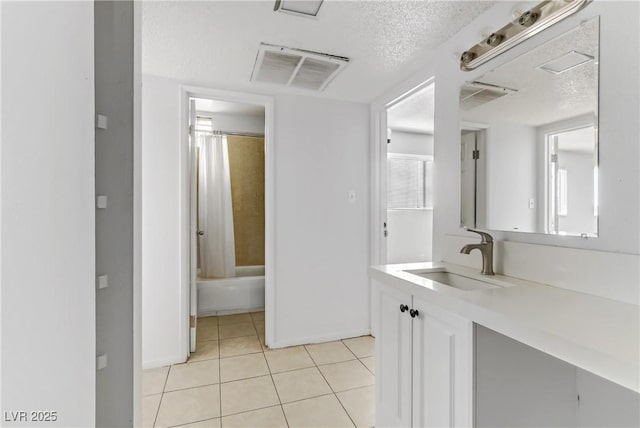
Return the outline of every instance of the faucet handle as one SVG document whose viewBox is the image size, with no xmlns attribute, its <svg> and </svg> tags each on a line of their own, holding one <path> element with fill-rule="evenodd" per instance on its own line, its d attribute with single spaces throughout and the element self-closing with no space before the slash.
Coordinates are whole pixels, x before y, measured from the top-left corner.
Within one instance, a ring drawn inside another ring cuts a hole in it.
<svg viewBox="0 0 640 428">
<path fill-rule="evenodd" d="M 465 228 L 466 231 L 475 233 L 481 236 L 481 241 L 482 243 L 486 243 L 493 242 L 493 237 L 488 233 L 473 229 L 469 228 Z"/>
</svg>

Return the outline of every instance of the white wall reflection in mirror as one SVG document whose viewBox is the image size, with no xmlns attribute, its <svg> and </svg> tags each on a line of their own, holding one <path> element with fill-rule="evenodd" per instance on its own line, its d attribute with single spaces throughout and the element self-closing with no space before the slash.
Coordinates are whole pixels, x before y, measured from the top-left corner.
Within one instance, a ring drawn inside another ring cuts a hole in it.
<svg viewBox="0 0 640 428">
<path fill-rule="evenodd" d="M 594 18 L 560 36 L 464 85 L 460 92 L 460 109 L 462 124 L 461 147 L 461 222 L 462 226 L 493 230 L 593 237 L 598 235 L 598 133 L 598 65 L 599 19 Z"/>
</svg>

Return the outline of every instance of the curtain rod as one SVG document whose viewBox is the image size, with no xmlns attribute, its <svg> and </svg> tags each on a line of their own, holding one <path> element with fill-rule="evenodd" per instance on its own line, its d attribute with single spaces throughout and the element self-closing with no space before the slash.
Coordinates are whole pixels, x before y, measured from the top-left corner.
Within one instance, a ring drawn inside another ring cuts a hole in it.
<svg viewBox="0 0 640 428">
<path fill-rule="evenodd" d="M 235 132 L 219 130 L 214 130 L 212 135 L 223 135 L 242 136 L 251 137 L 264 138 L 264 134 L 257 133 L 241 132 Z"/>
</svg>

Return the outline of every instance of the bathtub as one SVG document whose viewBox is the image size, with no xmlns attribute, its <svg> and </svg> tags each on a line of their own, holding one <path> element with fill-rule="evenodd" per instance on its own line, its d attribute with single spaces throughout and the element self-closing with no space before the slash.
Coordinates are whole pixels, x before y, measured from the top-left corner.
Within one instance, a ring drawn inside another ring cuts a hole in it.
<svg viewBox="0 0 640 428">
<path fill-rule="evenodd" d="M 241 266 L 236 268 L 236 277 L 219 279 L 198 278 L 197 282 L 198 304 L 198 316 L 206 316 L 263 310 L 265 298 L 264 286 L 265 282 L 264 274 L 265 270 L 264 266 Z"/>
</svg>

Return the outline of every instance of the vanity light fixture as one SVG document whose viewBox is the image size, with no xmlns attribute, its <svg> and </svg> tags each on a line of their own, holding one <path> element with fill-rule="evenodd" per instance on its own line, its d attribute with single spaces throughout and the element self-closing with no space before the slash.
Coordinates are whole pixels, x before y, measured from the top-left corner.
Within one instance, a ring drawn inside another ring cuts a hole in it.
<svg viewBox="0 0 640 428">
<path fill-rule="evenodd" d="M 323 0 L 275 0 L 274 11 L 279 11 L 305 17 L 316 17 L 323 2 Z"/>
<path fill-rule="evenodd" d="M 464 71 L 472 70 L 554 24 L 577 12 L 588 4 L 592 0 L 545 0 L 529 10 L 523 13 L 516 19 L 490 35 L 485 39 L 461 54 L 460 61 L 460 68 Z"/>
</svg>

